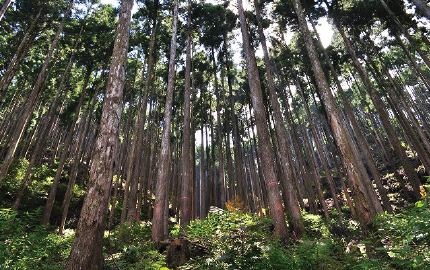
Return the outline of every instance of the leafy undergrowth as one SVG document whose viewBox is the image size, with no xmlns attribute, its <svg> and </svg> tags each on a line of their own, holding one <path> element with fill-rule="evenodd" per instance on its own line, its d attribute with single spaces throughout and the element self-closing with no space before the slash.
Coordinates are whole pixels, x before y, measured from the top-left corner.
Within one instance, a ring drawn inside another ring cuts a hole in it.
<svg viewBox="0 0 430 270">
<path fill-rule="evenodd" d="M 60 235 L 52 233 L 52 228 L 44 226 L 34 225 L 40 222 L 41 211 L 38 210 L 33 213 L 26 213 L 18 218 L 17 212 L 6 209 L 0 209 L 0 269 L 47 269 L 51 270 L 64 268 L 66 260 L 69 254 L 73 240 L 73 233 L 68 233 L 64 235 Z"/>
<path fill-rule="evenodd" d="M 204 253 L 197 255 L 191 252 L 191 259 L 177 269 L 430 269 L 430 208 L 428 204 L 429 196 L 411 207 L 393 215 L 385 215 L 377 217 L 374 222 L 375 229 L 371 238 L 383 244 L 373 247 L 370 241 L 363 241 L 358 224 L 352 220 L 332 220 L 328 223 L 319 216 L 303 213 L 303 219 L 306 230 L 306 237 L 297 242 L 294 238 L 288 242 L 282 243 L 273 235 L 271 221 L 267 218 L 261 218 L 255 215 L 227 211 L 209 216 L 204 219 L 193 221 L 187 230 L 183 231 L 176 227 L 171 228 L 172 237 L 185 237 L 194 245 L 204 248 Z M 18 217 L 16 212 L 8 210 L 0 210 L 0 269 L 63 269 L 73 240 L 73 234 L 60 235 L 53 233 L 52 228 L 31 225 L 37 213 L 29 214 Z M 105 269 L 174 269 L 165 263 L 166 246 L 150 242 L 151 228 L 150 223 L 142 222 L 129 227 L 125 225 L 105 234 L 104 252 L 105 256 Z"/>
</svg>

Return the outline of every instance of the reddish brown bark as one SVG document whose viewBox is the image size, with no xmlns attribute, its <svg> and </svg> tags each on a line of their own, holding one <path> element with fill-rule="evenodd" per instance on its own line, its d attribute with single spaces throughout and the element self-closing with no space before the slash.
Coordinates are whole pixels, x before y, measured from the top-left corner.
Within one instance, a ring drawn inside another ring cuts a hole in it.
<svg viewBox="0 0 430 270">
<path fill-rule="evenodd" d="M 170 145 L 170 134 L 173 97 L 175 68 L 176 45 L 178 13 L 178 0 L 175 0 L 173 19 L 171 44 L 168 81 L 164 116 L 161 146 L 158 161 L 158 171 L 153 218 L 152 227 L 152 240 L 158 242 L 164 240 L 165 222 L 167 219 L 166 206 L 166 202 L 168 199 L 168 195 L 167 191 L 169 182 L 169 172 L 171 156 Z"/>
<path fill-rule="evenodd" d="M 274 232 L 282 239 L 287 238 L 288 234 L 286 226 L 280 193 L 275 170 L 275 166 L 272 155 L 273 151 L 270 140 L 269 129 L 267 123 L 263 101 L 262 92 L 255 58 L 254 51 L 251 46 L 244 11 L 242 5 L 242 1 L 238 0 L 238 8 L 242 34 L 243 46 L 245 50 L 245 56 L 247 65 L 248 77 L 251 92 L 251 96 L 259 141 L 263 170 L 265 178 L 269 201 L 270 215 L 274 222 L 275 228 Z"/>
<path fill-rule="evenodd" d="M 69 270 L 76 269 L 102 269 L 103 259 L 103 254 L 102 249 L 104 232 L 107 216 L 113 173 L 114 164 L 119 136 L 119 128 L 122 111 L 123 88 L 125 79 L 125 71 L 130 31 L 131 17 L 131 12 L 134 0 L 123 0 L 121 6 L 118 25 L 117 29 L 108 81 L 101 118 L 99 131 L 95 145 L 88 186 L 71 252 L 65 269 Z"/>
</svg>

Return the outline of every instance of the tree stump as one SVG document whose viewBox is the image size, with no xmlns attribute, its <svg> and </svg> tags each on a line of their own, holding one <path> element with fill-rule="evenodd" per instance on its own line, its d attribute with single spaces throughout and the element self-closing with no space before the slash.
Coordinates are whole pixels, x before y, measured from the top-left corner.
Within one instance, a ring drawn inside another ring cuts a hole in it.
<svg viewBox="0 0 430 270">
<path fill-rule="evenodd" d="M 175 268 L 180 265 L 186 262 L 190 259 L 190 255 L 189 242 L 187 239 L 179 238 L 175 239 L 173 239 L 168 249 L 166 259 L 166 263 L 170 266 Z"/>
</svg>

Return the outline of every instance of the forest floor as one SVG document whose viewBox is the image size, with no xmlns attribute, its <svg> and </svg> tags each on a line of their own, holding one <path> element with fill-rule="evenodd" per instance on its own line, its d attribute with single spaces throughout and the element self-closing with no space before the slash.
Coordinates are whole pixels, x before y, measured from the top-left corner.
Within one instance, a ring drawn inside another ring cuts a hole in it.
<svg viewBox="0 0 430 270">
<path fill-rule="evenodd" d="M 305 227 L 305 236 L 299 240 L 293 236 L 289 241 L 281 242 L 272 232 L 271 220 L 266 216 L 241 212 L 233 206 L 229 211 L 219 211 L 203 219 L 192 221 L 186 230 L 181 229 L 172 215 L 169 225 L 170 234 L 168 240 L 162 243 L 151 242 L 151 223 L 142 221 L 131 225 L 116 226 L 113 230 L 105 232 L 104 246 L 104 269 L 290 269 L 430 269 L 430 194 L 430 180 L 418 166 L 419 174 L 423 184 L 422 198 L 415 203 L 406 199 L 392 173 L 386 173 L 383 181 L 390 195 L 390 199 L 395 207 L 395 213 L 377 216 L 372 225 L 373 230 L 369 238 L 363 239 L 359 224 L 352 216 L 346 203 L 342 208 L 343 216 L 339 218 L 334 208 L 330 207 L 331 220 L 325 220 L 322 215 L 313 215 L 303 210 L 302 216 Z M 41 205 L 32 210 L 27 209 L 17 212 L 6 209 L 0 209 L 0 269 L 63 269 L 72 245 L 76 220 L 69 221 L 65 235 L 59 235 L 57 226 L 39 226 L 42 209 Z M 76 205 L 84 195 L 84 191 L 76 190 Z M 39 194 L 35 186 L 31 192 Z M 332 198 L 326 201 L 332 206 Z"/>
</svg>

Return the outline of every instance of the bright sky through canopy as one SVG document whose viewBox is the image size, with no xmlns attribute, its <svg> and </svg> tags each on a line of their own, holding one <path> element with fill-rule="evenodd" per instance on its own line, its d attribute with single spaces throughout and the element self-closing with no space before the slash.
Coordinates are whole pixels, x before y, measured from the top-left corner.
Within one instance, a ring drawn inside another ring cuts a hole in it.
<svg viewBox="0 0 430 270">
<path fill-rule="evenodd" d="M 317 29 L 319 33 L 323 43 L 324 47 L 326 47 L 330 44 L 333 32 L 332 28 L 327 21 L 326 18 L 324 18 L 320 20 L 318 26 L 317 24 Z M 106 4 L 110 4 L 114 6 L 114 7 L 118 7 L 120 4 L 120 0 L 101 0 L 101 3 Z M 137 11 L 137 5 L 135 4 L 133 9 L 133 13 Z M 213 2 L 211 1 L 205 1 L 208 2 Z"/>
</svg>

